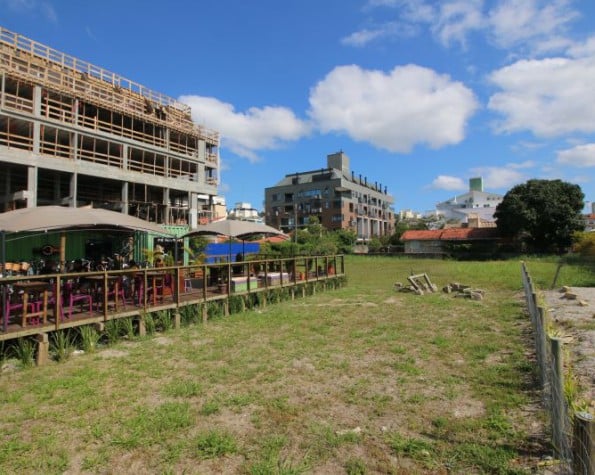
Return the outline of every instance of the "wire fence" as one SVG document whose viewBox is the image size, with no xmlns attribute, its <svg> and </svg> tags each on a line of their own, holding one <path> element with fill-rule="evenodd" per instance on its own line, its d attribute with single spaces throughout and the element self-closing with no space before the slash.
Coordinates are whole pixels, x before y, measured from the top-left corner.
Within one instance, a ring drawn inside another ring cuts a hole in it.
<svg viewBox="0 0 595 475">
<path fill-rule="evenodd" d="M 525 263 L 522 263 L 522 280 L 528 309 L 533 327 L 539 380 L 542 390 L 544 406 L 549 416 L 551 427 L 551 440 L 555 457 L 559 462 L 562 473 L 582 475 L 595 475 L 595 422 L 592 414 L 584 412 L 575 412 L 566 394 L 566 384 L 570 381 L 565 371 L 564 350 L 564 343 L 562 339 L 555 335 L 555 331 L 551 330 L 546 309 L 538 304 L 537 293 Z"/>
</svg>

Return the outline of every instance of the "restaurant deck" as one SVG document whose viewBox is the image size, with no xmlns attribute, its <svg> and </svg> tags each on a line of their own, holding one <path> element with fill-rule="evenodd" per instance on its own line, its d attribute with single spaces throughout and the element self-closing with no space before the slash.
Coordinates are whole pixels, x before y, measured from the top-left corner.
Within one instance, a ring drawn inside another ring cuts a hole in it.
<svg viewBox="0 0 595 475">
<path fill-rule="evenodd" d="M 306 295 L 308 287 L 317 282 L 330 283 L 345 276 L 344 255 L 316 257 L 311 256 L 253 261 L 158 268 L 130 269 L 112 271 L 41 275 L 23 275 L 0 278 L 0 287 L 2 291 L 2 309 L 0 333 L 0 342 L 90 324 L 97 324 L 120 318 L 141 317 L 148 313 L 160 311 L 172 311 L 177 315 L 182 307 L 213 302 L 221 303 L 228 310 L 230 297 L 260 294 L 266 297 L 267 293 L 276 289 L 287 289 L 293 298 L 296 293 Z"/>
</svg>

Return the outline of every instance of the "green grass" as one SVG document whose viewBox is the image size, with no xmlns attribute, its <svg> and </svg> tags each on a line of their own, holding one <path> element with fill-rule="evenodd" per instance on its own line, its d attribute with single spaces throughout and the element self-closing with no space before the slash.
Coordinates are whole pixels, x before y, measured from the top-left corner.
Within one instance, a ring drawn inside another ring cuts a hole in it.
<svg viewBox="0 0 595 475">
<path fill-rule="evenodd" d="M 534 434 L 548 431 L 540 414 L 533 369 L 528 359 L 530 323 L 524 313 L 519 261 L 466 262 L 354 256 L 347 258 L 348 284 L 344 287 L 223 317 L 219 307 L 208 304 L 209 322 L 205 325 L 189 310 L 183 321 L 198 321 L 173 332 L 170 313 L 145 316 L 149 331 L 161 331 L 160 338 L 129 338 L 129 325 L 109 327 L 108 346 L 41 367 L 0 373 L 0 432 L 0 473 L 231 473 L 266 474 L 337 473 L 531 473 L 543 455 L 551 453 L 546 441 L 536 441 Z M 485 290 L 484 301 L 471 301 L 440 292 L 422 296 L 393 290 L 395 281 L 405 283 L 408 275 L 426 272 L 439 289 L 448 283 L 458 282 Z M 526 260 L 536 285 L 550 286 L 556 271 L 557 259 Z M 586 270 L 565 264 L 560 271 L 557 285 L 578 285 L 593 278 Z M 26 345 L 19 348 L 19 359 L 31 362 L 32 353 Z"/>
</svg>

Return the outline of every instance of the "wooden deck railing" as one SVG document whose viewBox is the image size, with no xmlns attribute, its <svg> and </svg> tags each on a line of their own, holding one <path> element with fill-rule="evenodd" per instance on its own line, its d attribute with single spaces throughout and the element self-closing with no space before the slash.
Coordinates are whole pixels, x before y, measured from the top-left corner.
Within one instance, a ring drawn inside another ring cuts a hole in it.
<svg viewBox="0 0 595 475">
<path fill-rule="evenodd" d="M 344 255 L 326 256 L 301 256 L 295 257 L 155 268 L 130 269 L 96 272 L 11 276 L 0 278 L 2 305 L 0 331 L 0 341 L 14 339 L 83 325 L 139 315 L 161 310 L 174 310 L 186 306 L 227 299 L 236 295 L 246 295 L 287 287 L 294 288 L 307 285 L 314 282 L 340 278 L 345 275 Z M 22 289 L 32 289 L 25 300 Z"/>
</svg>

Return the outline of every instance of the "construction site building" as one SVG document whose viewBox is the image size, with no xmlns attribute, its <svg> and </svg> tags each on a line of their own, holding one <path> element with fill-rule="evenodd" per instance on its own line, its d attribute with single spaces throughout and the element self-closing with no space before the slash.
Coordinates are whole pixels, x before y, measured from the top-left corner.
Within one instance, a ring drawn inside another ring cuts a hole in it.
<svg viewBox="0 0 595 475">
<path fill-rule="evenodd" d="M 18 208 L 48 205 L 82 206 L 89 205 L 118 211 L 161 224 L 194 226 L 212 217 L 219 178 L 219 134 L 192 122 L 190 106 L 104 69 L 58 51 L 0 27 L 0 192 L 0 213 Z"/>
</svg>

